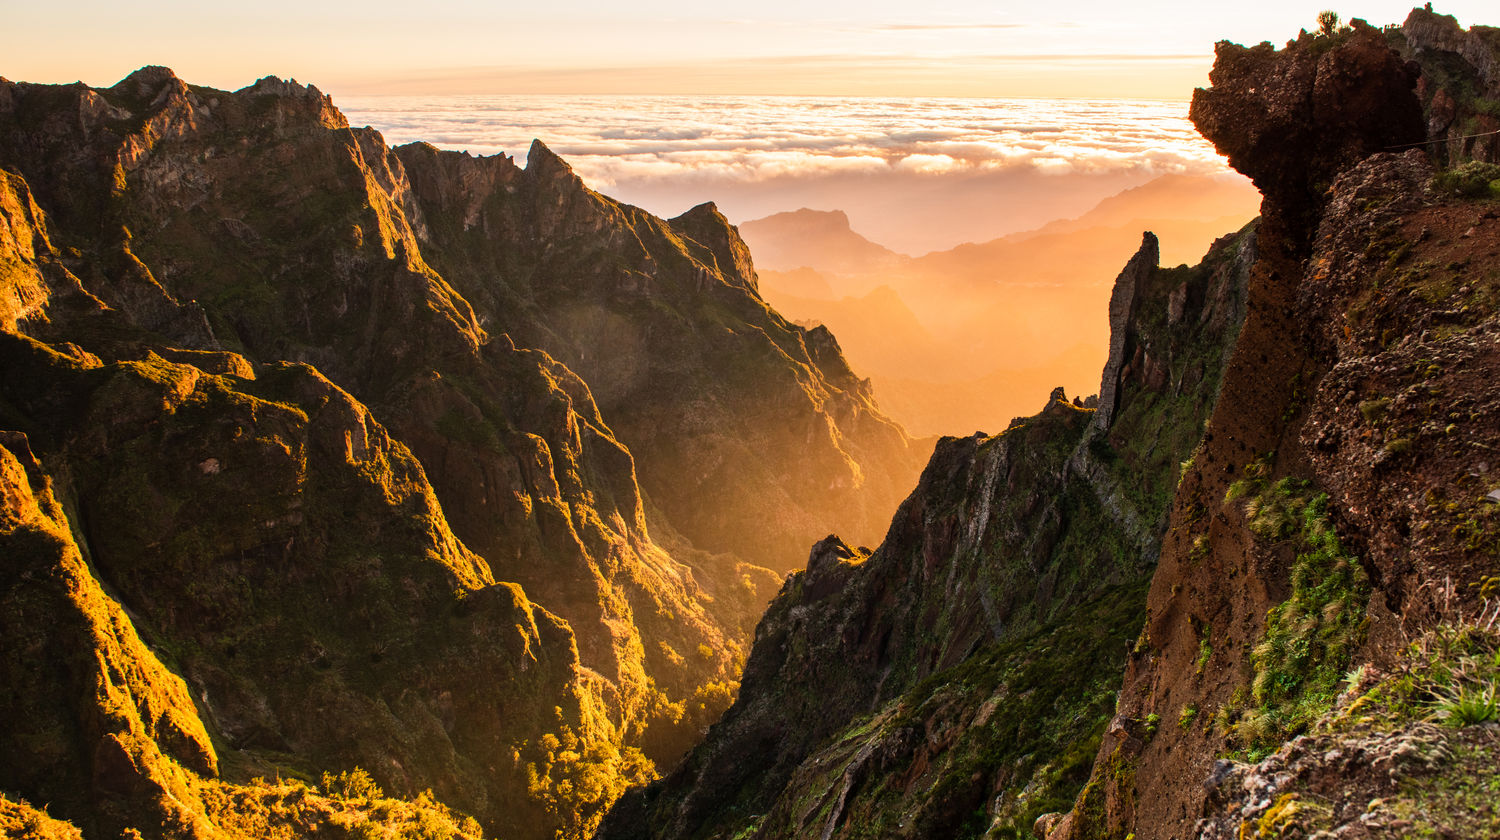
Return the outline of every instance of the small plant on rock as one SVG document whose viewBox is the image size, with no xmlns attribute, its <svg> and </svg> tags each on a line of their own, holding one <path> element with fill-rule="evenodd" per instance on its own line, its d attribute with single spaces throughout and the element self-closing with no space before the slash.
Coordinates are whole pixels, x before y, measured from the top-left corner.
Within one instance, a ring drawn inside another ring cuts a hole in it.
<svg viewBox="0 0 1500 840">
<path fill-rule="evenodd" d="M 1317 21 L 1319 29 L 1319 34 L 1325 37 L 1331 37 L 1338 32 L 1340 20 L 1339 14 L 1331 10 L 1324 10 L 1317 14 Z"/>
</svg>

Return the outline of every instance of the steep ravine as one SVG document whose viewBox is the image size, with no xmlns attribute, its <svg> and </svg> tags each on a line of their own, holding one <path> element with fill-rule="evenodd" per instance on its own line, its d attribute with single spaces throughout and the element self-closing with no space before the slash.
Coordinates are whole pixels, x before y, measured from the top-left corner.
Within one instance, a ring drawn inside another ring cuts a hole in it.
<svg viewBox="0 0 1500 840">
<path fill-rule="evenodd" d="M 676 772 L 615 806 L 599 835 L 605 838 L 772 837 L 935 837 L 971 834 L 995 821 L 1027 828 L 1037 815 L 1068 801 L 1081 783 L 1113 704 L 1112 684 L 1141 620 L 1140 606 L 1179 465 L 1196 444 L 1243 311 L 1243 284 L 1257 247 L 1253 230 L 1222 240 L 1200 267 L 1157 268 L 1157 241 L 1150 235 L 1116 282 L 1110 314 L 1115 339 L 1098 409 L 1055 393 L 1043 411 L 998 435 L 944 440 L 880 546 L 869 554 L 830 536 L 814 548 L 806 570 L 791 576 L 761 622 L 736 703 Z"/>
<path fill-rule="evenodd" d="M 1060 401 L 994 439 L 945 440 L 881 546 L 869 554 L 828 538 L 773 602 L 756 635 L 738 701 L 674 774 L 620 800 L 600 830 L 601 838 L 880 837 L 1213 838 L 1491 836 L 1499 829 L 1495 695 L 1500 689 L 1500 485 L 1496 478 L 1500 294 L 1500 169 L 1486 168 L 1488 142 L 1457 136 L 1497 111 L 1495 32 L 1416 9 L 1403 28 L 1349 27 L 1275 47 L 1219 44 L 1211 87 L 1194 96 L 1194 123 L 1265 196 L 1257 230 L 1214 254 L 1196 276 L 1233 274 L 1246 297 L 1240 331 L 1197 329 L 1180 353 L 1182 312 L 1215 311 L 1200 294 L 1137 278 L 1164 278 L 1145 248 L 1116 284 L 1110 366 L 1092 415 Z M 1127 289 L 1153 289 L 1135 316 L 1121 329 Z M 1174 458 L 1153 468 L 1134 461 L 1143 452 Z M 1193 357 L 1201 378 L 1183 378 L 1179 361 Z"/>
</svg>

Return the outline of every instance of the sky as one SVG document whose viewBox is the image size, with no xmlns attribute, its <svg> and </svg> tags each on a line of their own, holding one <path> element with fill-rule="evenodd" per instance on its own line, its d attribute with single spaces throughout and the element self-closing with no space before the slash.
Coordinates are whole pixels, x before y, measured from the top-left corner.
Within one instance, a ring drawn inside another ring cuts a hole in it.
<svg viewBox="0 0 1500 840">
<path fill-rule="evenodd" d="M 143 64 L 164 64 L 194 83 L 235 90 L 266 74 L 294 78 L 334 94 L 700 94 L 1028 97 L 1118 97 L 1186 99 L 1205 79 L 1216 40 L 1283 43 L 1327 8 L 1375 23 L 1400 23 L 1411 3 L 1371 0 L 1356 8 L 1298 0 L 1220 3 L 1197 0 L 1075 0 L 1049 3 L 1008 0 L 843 0 L 757 0 L 735 3 L 676 0 L 559 0 L 519 4 L 484 0 L 263 0 L 251 3 L 158 0 L 146 5 L 107 0 L 59 0 L 49 3 L 2 0 L 4 25 L 0 32 L 0 75 L 15 81 L 109 85 Z M 1466 0 L 1435 5 L 1464 24 L 1491 23 L 1493 0 Z"/>
</svg>

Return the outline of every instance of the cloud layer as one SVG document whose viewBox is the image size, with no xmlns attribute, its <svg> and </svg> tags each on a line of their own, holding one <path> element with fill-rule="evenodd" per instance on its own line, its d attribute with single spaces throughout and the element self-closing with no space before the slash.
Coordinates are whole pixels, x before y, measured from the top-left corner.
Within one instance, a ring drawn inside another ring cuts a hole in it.
<svg viewBox="0 0 1500 840">
<path fill-rule="evenodd" d="M 713 199 L 738 221 L 807 204 L 846 209 L 859 227 L 862 205 L 889 203 L 892 208 L 879 217 L 867 210 L 863 229 L 913 230 L 913 222 L 892 217 L 904 204 L 929 217 L 936 194 L 987 193 L 994 200 L 1038 201 L 1048 184 L 1056 194 L 1041 202 L 1076 195 L 1076 213 L 1104 196 L 1164 173 L 1220 173 L 1225 164 L 1185 119 L 1185 102 L 1085 100 L 865 99 L 794 97 L 514 96 L 342 97 L 338 103 L 353 124 L 373 124 L 393 145 L 418 140 L 477 154 L 509 153 L 521 162 L 532 138 L 541 138 L 595 188 L 662 213 L 676 213 L 699 200 Z M 893 242 L 893 247 L 921 250 L 1031 226 L 1020 219 L 970 231 L 949 227 L 951 242 Z M 1038 225 L 1068 210 L 1039 206 Z"/>
</svg>

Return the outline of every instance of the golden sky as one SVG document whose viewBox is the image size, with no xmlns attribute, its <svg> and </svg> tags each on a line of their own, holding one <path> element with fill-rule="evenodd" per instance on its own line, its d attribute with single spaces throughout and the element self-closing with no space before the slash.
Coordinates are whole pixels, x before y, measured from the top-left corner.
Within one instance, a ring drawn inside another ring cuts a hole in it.
<svg viewBox="0 0 1500 840">
<path fill-rule="evenodd" d="M 893 0 L 765 0 L 737 3 L 672 0 L 576 0 L 518 4 L 479 0 L 338 0 L 267 0 L 234 4 L 185 0 L 132 4 L 109 0 L 8 3 L 0 39 L 0 74 L 13 80 L 110 84 L 142 64 L 165 64 L 192 82 L 233 89 L 272 74 L 315 84 L 332 93 L 579 93 L 873 95 L 1185 98 L 1205 80 L 1215 40 L 1284 42 L 1329 4 L 1296 0 L 1221 3 L 1162 0 L 1021 3 L 990 0 L 931 0 L 921 6 Z M 1334 9 L 1380 24 L 1404 20 L 1410 3 L 1372 0 L 1355 9 Z M 1493 0 L 1465 0 L 1436 6 L 1467 25 L 1486 22 Z"/>
</svg>

